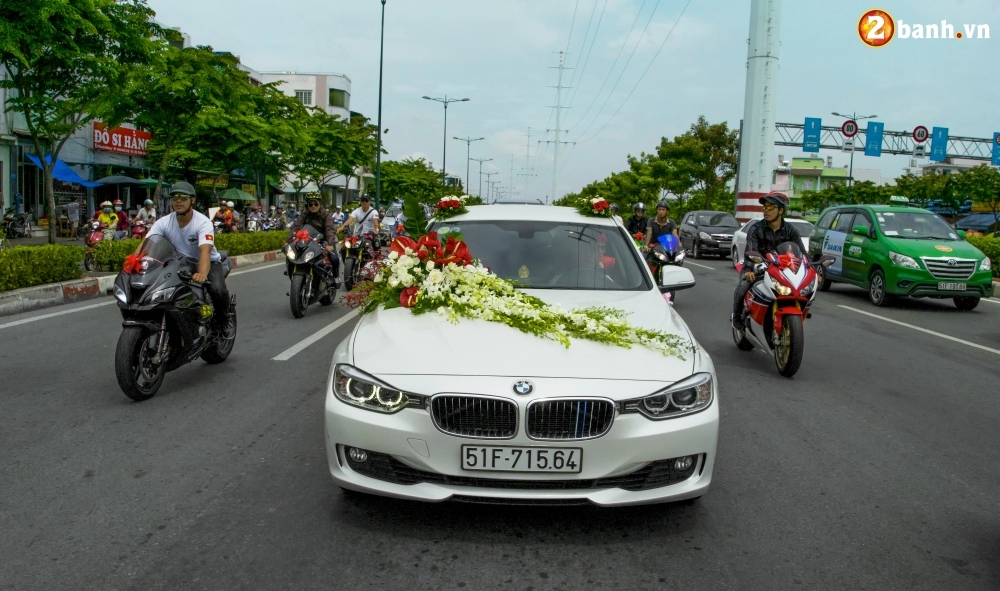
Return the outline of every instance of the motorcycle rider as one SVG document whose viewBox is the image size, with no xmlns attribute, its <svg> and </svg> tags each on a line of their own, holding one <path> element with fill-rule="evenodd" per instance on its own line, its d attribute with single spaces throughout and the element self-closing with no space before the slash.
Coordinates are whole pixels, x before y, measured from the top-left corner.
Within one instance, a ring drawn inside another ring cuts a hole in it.
<svg viewBox="0 0 1000 591">
<path fill-rule="evenodd" d="M 625 226 L 631 236 L 639 233 L 645 233 L 649 222 L 645 216 L 646 207 L 644 203 L 640 202 L 633 207 L 633 215 L 626 221 Z"/>
<path fill-rule="evenodd" d="M 221 222 L 222 224 L 223 231 L 228 232 L 233 232 L 233 227 L 234 219 L 232 210 L 230 209 L 232 206 L 232 202 L 220 202 L 220 207 L 213 218 L 211 222 Z"/>
<path fill-rule="evenodd" d="M 112 203 L 109 201 L 105 201 L 100 204 L 101 208 L 99 211 L 95 212 L 94 219 L 107 226 L 107 229 L 116 230 L 118 223 L 118 216 L 114 211 Z"/>
<path fill-rule="evenodd" d="M 220 255 L 214 244 L 214 228 L 212 222 L 204 215 L 194 210 L 195 191 L 192 185 L 186 182 L 176 182 L 169 189 L 173 212 L 157 220 L 148 231 L 147 238 L 157 235 L 162 236 L 180 253 L 189 259 L 197 262 L 198 270 L 192 276 L 192 282 L 199 283 L 209 282 L 206 289 L 215 309 L 212 321 L 224 338 L 230 339 L 235 336 L 234 327 L 231 321 L 230 300 Z M 145 239 L 136 250 L 137 256 L 142 250 Z"/>
<path fill-rule="evenodd" d="M 661 236 L 668 234 L 672 234 L 679 238 L 675 222 L 668 217 L 670 209 L 669 204 L 666 200 L 662 200 L 656 204 L 657 217 L 649 220 L 644 236 L 645 242 L 645 250 L 647 253 L 653 250 L 653 242 Z"/>
<path fill-rule="evenodd" d="M 155 222 L 156 216 L 156 212 L 153 206 L 153 201 L 147 198 L 144 202 L 143 207 L 139 209 L 135 218 L 134 219 L 135 222 L 147 222 L 151 224 Z"/>
<path fill-rule="evenodd" d="M 746 253 L 755 252 L 764 255 L 775 250 L 781 244 L 788 242 L 801 243 L 801 236 L 793 225 L 785 222 L 784 215 L 788 208 L 789 200 L 784 193 L 773 191 L 758 200 L 763 207 L 763 218 L 747 227 L 747 234 L 742 276 L 734 294 L 733 314 L 731 318 L 732 326 L 737 330 L 745 330 L 742 318 L 745 304 L 744 299 L 747 292 L 752 286 L 756 278 L 753 268 L 753 263 L 747 258 Z"/>
<path fill-rule="evenodd" d="M 335 206 L 335 211 L 332 215 L 335 224 L 339 225 L 343 223 L 346 219 L 346 215 L 344 214 L 340 205 Z"/>
<path fill-rule="evenodd" d="M 334 253 L 336 240 L 336 225 L 331 214 L 322 206 L 318 198 L 309 198 L 306 203 L 307 207 L 305 212 L 301 213 L 290 226 L 286 243 L 292 243 L 296 234 L 305 225 L 309 225 L 323 233 L 326 244 L 324 248 L 332 265 L 333 287 L 339 288 L 340 260 L 339 256 Z"/>
<path fill-rule="evenodd" d="M 611 217 L 621 225 L 623 221 L 619 213 L 619 207 L 617 203 L 613 203 L 609 206 Z"/>
<path fill-rule="evenodd" d="M 260 231 L 260 223 L 262 219 L 262 214 L 261 214 L 259 205 L 254 205 L 251 212 L 247 215 L 248 225 L 248 229 L 250 221 L 256 222 L 256 229 Z"/>
<path fill-rule="evenodd" d="M 379 216 L 375 210 L 370 206 L 370 196 L 366 195 L 362 195 L 360 201 L 360 207 L 354 210 L 342 224 L 337 229 L 338 232 L 342 230 L 347 226 L 357 223 L 361 226 L 358 235 L 375 234 L 380 228 Z"/>
<path fill-rule="evenodd" d="M 123 211 L 123 202 L 117 198 L 113 203 L 114 212 L 117 217 L 117 224 L 115 227 L 115 239 L 119 240 L 123 239 L 129 235 L 131 225 L 127 213 Z"/>
</svg>

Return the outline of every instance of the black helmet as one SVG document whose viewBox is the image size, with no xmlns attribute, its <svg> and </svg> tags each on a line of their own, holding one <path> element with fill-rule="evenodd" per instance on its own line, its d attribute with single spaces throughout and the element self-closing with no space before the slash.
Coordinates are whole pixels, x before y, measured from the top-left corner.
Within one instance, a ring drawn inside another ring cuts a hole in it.
<svg viewBox="0 0 1000 591">
<path fill-rule="evenodd" d="M 785 194 L 777 191 L 773 191 L 758 200 L 761 205 L 767 203 L 771 203 L 785 210 L 787 210 L 789 206 L 789 199 Z"/>
<path fill-rule="evenodd" d="M 194 187 L 189 183 L 181 181 L 176 183 L 172 184 L 169 190 L 169 194 L 172 195 L 178 194 L 183 195 L 194 197 L 195 193 Z"/>
<path fill-rule="evenodd" d="M 667 209 L 669 212 L 670 208 L 669 204 L 666 200 L 662 200 L 657 203 L 656 207 L 657 209 L 662 208 L 660 207 Z"/>
<path fill-rule="evenodd" d="M 612 203 L 611 205 L 610 203 L 610 209 L 611 213 L 616 214 L 619 212 L 619 206 L 616 204 Z"/>
<path fill-rule="evenodd" d="M 633 209 L 634 212 L 645 212 L 646 208 L 645 204 L 642 202 L 636 203 Z"/>
</svg>

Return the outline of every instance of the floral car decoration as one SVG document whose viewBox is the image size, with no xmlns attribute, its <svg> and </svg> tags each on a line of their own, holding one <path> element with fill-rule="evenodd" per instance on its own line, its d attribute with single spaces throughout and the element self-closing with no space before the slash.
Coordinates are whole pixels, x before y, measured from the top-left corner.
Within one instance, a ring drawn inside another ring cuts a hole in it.
<svg viewBox="0 0 1000 591">
<path fill-rule="evenodd" d="M 371 272 L 370 279 L 356 286 L 345 298 L 345 302 L 367 314 L 382 306 L 386 309 L 401 307 L 408 308 L 415 314 L 436 313 L 455 324 L 460 318 L 479 319 L 505 324 L 522 332 L 570 346 L 571 338 L 588 340 L 626 348 L 636 345 L 683 359 L 682 353 L 693 349 L 686 339 L 663 332 L 635 327 L 626 322 L 626 312 L 605 307 L 596 307 L 568 311 L 521 292 L 514 282 L 498 277 L 472 257 L 461 235 L 443 230 L 432 232 L 415 241 L 402 235 L 393 240 L 388 258 L 378 262 Z"/>
<path fill-rule="evenodd" d="M 591 217 L 611 217 L 610 204 L 602 197 L 599 196 L 594 198 L 581 198 L 577 203 L 577 210 L 583 215 Z"/>
<path fill-rule="evenodd" d="M 458 196 L 448 196 L 441 199 L 436 205 L 434 214 L 434 218 L 441 220 L 445 220 L 458 215 L 469 213 L 465 205 L 465 201 L 469 196 L 456 197 Z"/>
</svg>

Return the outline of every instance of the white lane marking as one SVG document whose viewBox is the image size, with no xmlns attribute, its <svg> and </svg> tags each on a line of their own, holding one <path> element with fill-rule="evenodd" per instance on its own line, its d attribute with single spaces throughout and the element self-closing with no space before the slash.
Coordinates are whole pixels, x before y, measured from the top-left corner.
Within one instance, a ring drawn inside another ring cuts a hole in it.
<svg viewBox="0 0 1000 591">
<path fill-rule="evenodd" d="M 0 324 L 0 329 L 21 325 L 36 321 L 64 315 L 91 309 L 116 303 L 116 301 L 113 297 L 112 300 L 68 310 L 40 315 L 3 324 Z"/>
<path fill-rule="evenodd" d="M 350 321 L 355 320 L 359 313 L 357 310 L 353 310 L 342 317 L 281 353 L 272 359 L 276 361 L 286 361 L 290 359 L 300 352 Z"/>
<path fill-rule="evenodd" d="M 861 314 L 905 327 L 939 337 L 948 340 L 1000 355 L 1000 350 L 991 348 L 927 329 L 885 317 L 848 306 L 843 305 L 839 305 L 839 307 Z"/>
<path fill-rule="evenodd" d="M 991 298 L 983 298 L 982 301 L 984 301 L 996 304 L 1000 304 L 1000 300 L 995 299 Z"/>
<path fill-rule="evenodd" d="M 695 265 L 694 266 L 710 270 L 717 270 L 716 268 L 709 266 L 696 263 L 687 260 L 685 264 Z"/>
<path fill-rule="evenodd" d="M 245 273 L 249 273 L 267 269 L 286 264 L 284 262 L 280 262 L 267 265 L 254 266 L 254 268 L 243 270 L 239 270 L 230 272 L 229 276 L 233 276 Z"/>
</svg>

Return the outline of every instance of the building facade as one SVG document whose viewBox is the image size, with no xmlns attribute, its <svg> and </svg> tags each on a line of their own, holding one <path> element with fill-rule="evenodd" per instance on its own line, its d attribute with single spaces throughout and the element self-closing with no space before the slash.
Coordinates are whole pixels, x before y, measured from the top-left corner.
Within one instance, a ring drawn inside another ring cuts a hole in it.
<svg viewBox="0 0 1000 591">
<path fill-rule="evenodd" d="M 323 110 L 329 114 L 339 116 L 346 121 L 350 121 L 351 79 L 342 74 L 326 73 L 263 72 L 259 74 L 263 83 L 276 83 L 279 90 L 289 96 L 293 96 L 302 102 L 306 107 L 315 107 Z"/>
</svg>

